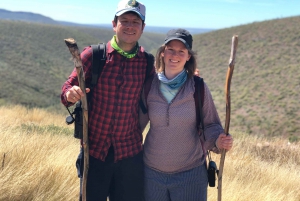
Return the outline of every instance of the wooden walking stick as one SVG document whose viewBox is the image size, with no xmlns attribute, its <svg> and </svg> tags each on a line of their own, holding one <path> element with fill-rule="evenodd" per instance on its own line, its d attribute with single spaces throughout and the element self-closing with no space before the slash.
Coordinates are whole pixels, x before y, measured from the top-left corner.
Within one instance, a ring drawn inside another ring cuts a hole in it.
<svg viewBox="0 0 300 201">
<path fill-rule="evenodd" d="M 231 80 L 233 73 L 235 61 L 235 57 L 238 43 L 238 37 L 239 36 L 235 35 L 232 37 L 231 56 L 230 54 L 229 64 L 226 77 L 225 88 L 226 109 L 226 111 L 225 126 L 224 131 L 227 136 L 229 132 L 230 118 L 230 88 Z M 225 149 L 222 149 L 218 175 L 218 201 L 221 201 L 222 199 L 222 176 L 223 172 L 224 164 L 225 159 L 226 151 Z"/>
<path fill-rule="evenodd" d="M 80 49 L 79 51 L 76 41 L 72 38 L 68 38 L 70 39 L 65 39 L 65 42 L 69 49 L 70 53 L 71 53 L 75 68 L 76 68 L 79 85 L 80 88 L 84 94 L 84 95 L 81 99 L 82 104 L 81 104 L 83 116 L 83 140 L 84 160 L 84 168 L 83 172 L 82 189 L 82 201 L 86 201 L 86 188 L 87 178 L 89 166 L 89 154 L 88 133 L 88 107 L 86 94 L 85 77 L 80 56 Z"/>
</svg>

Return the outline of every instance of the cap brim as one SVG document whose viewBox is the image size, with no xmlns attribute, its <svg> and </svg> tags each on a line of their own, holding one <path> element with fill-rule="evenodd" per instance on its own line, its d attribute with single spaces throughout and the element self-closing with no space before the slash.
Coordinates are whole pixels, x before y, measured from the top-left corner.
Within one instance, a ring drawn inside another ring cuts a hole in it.
<svg viewBox="0 0 300 201">
<path fill-rule="evenodd" d="M 142 20 L 143 21 L 145 21 L 145 17 L 139 12 L 135 9 L 124 9 L 122 10 L 117 12 L 116 15 L 117 16 L 119 16 L 127 12 L 134 12 L 138 14 Z"/>
<path fill-rule="evenodd" d="M 169 38 L 169 39 L 165 41 L 165 45 L 166 44 L 171 41 L 174 40 L 178 40 L 182 42 L 186 47 L 187 49 L 191 49 L 184 39 L 173 37 L 171 38 Z"/>
</svg>

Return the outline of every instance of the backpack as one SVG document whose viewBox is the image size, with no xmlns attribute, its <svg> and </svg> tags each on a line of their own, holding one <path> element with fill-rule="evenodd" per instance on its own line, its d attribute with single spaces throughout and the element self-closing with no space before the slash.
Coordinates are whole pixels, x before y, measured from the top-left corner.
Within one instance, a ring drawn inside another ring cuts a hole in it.
<svg viewBox="0 0 300 201">
<path fill-rule="evenodd" d="M 90 85 L 90 91 L 87 95 L 87 99 L 90 100 L 93 92 L 93 90 L 97 83 L 99 76 L 100 76 L 104 66 L 106 62 L 106 44 L 104 43 L 100 43 L 96 45 L 91 45 L 93 51 L 92 58 L 92 75 Z M 72 114 L 69 110 L 67 107 L 67 109 L 69 112 L 70 116 L 68 118 L 71 120 L 66 120 L 67 124 L 71 124 L 71 123 L 75 122 L 74 137 L 82 140 L 83 121 L 81 105 L 81 101 L 78 101 Z M 147 61 L 147 65 L 145 74 L 146 74 L 144 82 L 145 83 L 151 72 L 154 65 L 154 56 L 151 54 L 144 51 Z M 141 108 L 146 106 L 144 106 L 142 101 L 139 102 Z M 72 118 L 74 114 L 75 118 Z"/>
</svg>

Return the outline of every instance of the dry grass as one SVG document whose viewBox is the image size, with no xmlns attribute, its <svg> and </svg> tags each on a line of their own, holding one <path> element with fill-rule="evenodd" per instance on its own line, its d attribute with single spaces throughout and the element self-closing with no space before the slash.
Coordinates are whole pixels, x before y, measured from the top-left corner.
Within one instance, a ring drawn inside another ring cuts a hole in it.
<svg viewBox="0 0 300 201">
<path fill-rule="evenodd" d="M 0 134 L 1 138 L 0 145 L 0 182 L 1 186 L 0 191 L 0 200 L 10 201 L 42 201 L 59 201 L 77 200 L 79 187 L 75 166 L 74 164 L 79 150 L 78 141 L 72 137 L 72 127 L 65 125 L 63 116 L 58 116 L 51 114 L 39 109 L 28 110 L 20 106 L 16 106 L 8 108 L 0 107 Z M 300 193 L 299 189 L 300 183 L 300 151 L 299 144 L 289 144 L 287 141 L 276 138 L 270 140 L 262 139 L 237 132 L 232 132 L 235 139 L 235 146 L 233 150 L 227 153 L 225 163 L 223 181 L 223 201 L 300 201 Z M 217 200 L 217 188 L 209 188 L 209 201 Z M 213 158 L 219 163 L 218 155 L 213 155 Z"/>
<path fill-rule="evenodd" d="M 299 144 L 290 144 L 284 140 L 277 139 L 271 140 L 261 139 L 234 132 L 233 134 L 235 138 L 235 145 L 234 149 L 226 154 L 226 159 L 224 168 L 223 185 L 223 200 L 238 201 L 300 201 L 300 196 L 299 188 L 300 182 L 300 166 L 300 151 Z M 217 188 L 209 188 L 209 200 L 217 200 Z M 215 159 L 219 160 L 216 156 L 215 154 Z"/>
<path fill-rule="evenodd" d="M 0 132 L 1 136 L 0 149 L 1 168 L 0 171 L 0 181 L 1 185 L 0 192 L 0 201 L 41 201 L 76 200 L 78 193 L 78 179 L 76 176 L 75 161 L 79 150 L 78 143 L 72 136 L 63 135 L 52 128 L 65 127 L 64 122 L 64 117 L 52 115 L 42 110 L 37 109 L 29 110 L 23 107 L 18 106 L 13 108 L 0 108 Z M 40 127 L 49 128 L 44 130 L 39 129 Z M 54 124 L 58 127 L 53 127 Z"/>
</svg>

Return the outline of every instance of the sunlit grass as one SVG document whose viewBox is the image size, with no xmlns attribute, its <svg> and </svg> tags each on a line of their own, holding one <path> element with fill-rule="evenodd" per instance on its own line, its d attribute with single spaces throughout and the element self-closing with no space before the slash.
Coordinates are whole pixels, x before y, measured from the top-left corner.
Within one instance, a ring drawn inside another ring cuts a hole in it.
<svg viewBox="0 0 300 201">
<path fill-rule="evenodd" d="M 1 138 L 0 145 L 0 201 L 65 201 L 78 200 L 79 182 L 75 166 L 75 161 L 79 151 L 79 142 L 72 135 L 72 127 L 65 125 L 65 117 L 48 113 L 44 110 L 36 109 L 27 110 L 26 108 L 20 106 L 10 107 L 11 108 L 0 107 L 0 134 Z M 300 193 L 299 189 L 300 183 L 300 151 L 299 144 L 293 143 L 278 138 L 268 139 L 255 137 L 232 131 L 234 138 L 234 148 L 229 152 L 226 155 L 223 177 L 223 201 L 300 201 Z M 217 200 L 217 187 L 213 188 L 209 187 L 209 201 Z M 213 154 L 213 159 L 219 164 L 219 155 Z"/>
</svg>

